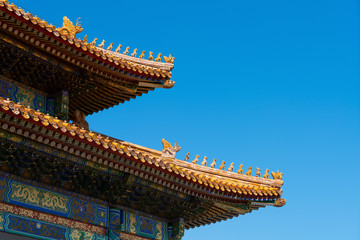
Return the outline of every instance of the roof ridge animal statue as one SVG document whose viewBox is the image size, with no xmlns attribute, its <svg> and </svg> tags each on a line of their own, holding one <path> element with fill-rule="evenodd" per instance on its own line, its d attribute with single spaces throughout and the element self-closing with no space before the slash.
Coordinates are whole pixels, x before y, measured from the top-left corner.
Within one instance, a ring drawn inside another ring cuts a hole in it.
<svg viewBox="0 0 360 240">
<path fill-rule="evenodd" d="M 129 53 L 129 51 L 130 47 L 126 47 L 125 51 L 123 53 L 124 55 L 128 55 Z"/>
<path fill-rule="evenodd" d="M 273 177 L 273 179 L 277 179 L 282 180 L 283 174 L 284 173 L 280 173 L 278 169 L 276 173 L 275 172 L 271 172 L 271 173 Z"/>
<path fill-rule="evenodd" d="M 136 57 L 137 53 L 137 49 L 136 47 L 131 55 L 132 57 Z"/>
<path fill-rule="evenodd" d="M 228 169 L 229 172 L 233 172 L 234 170 L 234 163 L 233 161 L 230 165 L 230 167 Z"/>
<path fill-rule="evenodd" d="M 94 39 L 90 44 L 90 46 L 94 47 L 96 44 L 96 40 L 97 42 L 98 38 L 94 38 Z"/>
<path fill-rule="evenodd" d="M 99 45 L 98 47 L 100 48 L 104 48 L 106 41 L 104 39 Z"/>
<path fill-rule="evenodd" d="M 188 161 L 190 157 L 189 156 L 190 153 L 188 152 L 185 157 L 184 161 L 188 162 L 186 161 Z"/>
<path fill-rule="evenodd" d="M 191 162 L 194 164 L 198 164 L 199 158 L 198 160 L 199 156 L 200 155 L 196 155 L 195 159 Z"/>
<path fill-rule="evenodd" d="M 155 60 L 155 62 L 161 62 L 161 59 L 162 55 L 163 54 L 159 53 Z"/>
<path fill-rule="evenodd" d="M 237 171 L 238 174 L 243 174 L 243 164 L 240 164 L 239 169 Z"/>
<path fill-rule="evenodd" d="M 168 57 L 166 56 L 163 57 L 166 63 L 174 63 L 175 57 L 173 57 L 172 58 L 171 53 Z"/>
<path fill-rule="evenodd" d="M 263 178 L 267 178 L 268 180 L 269 176 L 269 169 L 266 169 L 264 174 L 263 177 Z"/>
<path fill-rule="evenodd" d="M 162 139 L 163 148 L 161 157 L 171 158 L 175 158 L 176 153 L 181 149 L 177 143 L 177 141 L 174 146 L 170 146 L 172 145 L 164 139 Z"/>
<path fill-rule="evenodd" d="M 153 59 L 153 52 L 149 51 L 149 55 L 148 60 L 152 61 Z"/>
<path fill-rule="evenodd" d="M 254 176 L 258 177 L 261 177 L 260 168 L 256 168 L 256 175 Z"/>
<path fill-rule="evenodd" d="M 216 159 L 213 159 L 212 163 L 210 165 L 211 168 L 216 168 Z"/>
<path fill-rule="evenodd" d="M 121 47 L 122 49 L 122 45 L 120 44 L 119 44 L 115 51 L 116 53 L 120 53 Z"/>
<path fill-rule="evenodd" d="M 140 55 L 139 57 L 140 59 L 144 59 L 145 55 L 145 51 L 143 50 Z"/>
<path fill-rule="evenodd" d="M 65 15 L 63 18 L 63 25 L 62 27 L 57 29 L 58 30 L 60 34 L 67 34 L 69 37 L 74 38 L 76 35 L 77 34 L 83 31 L 83 29 L 79 21 L 80 18 L 79 17 L 76 21 L 76 25 L 74 25 Z"/>
<path fill-rule="evenodd" d="M 222 161 L 221 166 L 220 164 L 219 170 L 224 170 L 225 166 L 225 161 Z"/>
<path fill-rule="evenodd" d="M 208 157 L 207 159 L 206 155 L 201 163 L 202 166 L 207 166 L 207 161 Z"/>
<path fill-rule="evenodd" d="M 107 49 L 108 50 L 112 50 L 113 48 L 114 43 L 110 43 L 110 44 Z"/>
<path fill-rule="evenodd" d="M 252 171 L 252 167 L 249 167 L 248 171 L 246 173 L 247 176 L 251 176 L 252 172 L 251 169 Z"/>
</svg>

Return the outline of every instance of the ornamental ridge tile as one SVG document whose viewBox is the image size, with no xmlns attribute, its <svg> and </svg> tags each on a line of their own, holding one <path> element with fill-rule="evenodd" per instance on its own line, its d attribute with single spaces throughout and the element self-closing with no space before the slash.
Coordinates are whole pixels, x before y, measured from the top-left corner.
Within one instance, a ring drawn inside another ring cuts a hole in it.
<svg viewBox="0 0 360 240">
<path fill-rule="evenodd" d="M 70 51 L 75 51 L 77 50 L 89 54 L 88 59 L 95 59 L 95 64 L 100 58 L 101 65 L 105 65 L 103 61 L 108 61 L 112 68 L 117 67 L 125 68 L 138 73 L 153 76 L 154 74 L 158 77 L 161 77 L 169 79 L 171 78 L 171 71 L 174 66 L 173 63 L 175 58 L 171 56 L 163 57 L 165 63 L 160 62 L 162 54 L 158 54 L 158 57 L 154 60 L 152 56 L 153 52 L 149 52 L 149 59 L 144 59 L 144 54 L 142 54 L 138 57 L 136 57 L 136 49 L 129 57 L 128 46 L 126 51 L 120 54 L 121 45 L 114 51 L 112 51 L 113 43 L 112 43 L 105 49 L 104 40 L 99 46 L 95 46 L 97 39 L 96 37 L 91 43 L 87 43 L 87 36 L 82 39 L 76 37 L 75 34 L 82 31 L 80 24 L 73 25 L 73 23 L 66 17 L 63 18 L 63 27 L 57 28 L 51 24 L 28 12 L 27 12 L 13 4 L 9 4 L 8 0 L 0 0 L 0 9 L 4 12 L 11 14 L 15 14 L 16 18 L 15 23 L 19 25 L 23 23 L 27 24 L 28 31 L 34 28 L 33 32 L 43 38 L 45 34 L 51 37 L 50 42 L 55 42 L 55 39 L 60 41 L 55 43 L 60 47 L 60 42 L 64 43 L 68 46 L 64 48 Z M 47 46 L 43 43 L 40 45 L 40 42 L 29 36 L 28 40 L 39 44 L 43 49 Z M 163 87 L 168 88 L 174 85 L 174 81 L 167 81 Z M 5 29 L 9 26 L 5 23 L 2 23 Z M 70 56 L 67 60 L 71 61 Z M 56 53 L 58 50 L 52 50 Z M 47 49 L 51 49 L 49 45 Z"/>
<path fill-rule="evenodd" d="M 256 199 L 263 196 L 272 196 L 278 199 L 282 194 L 281 186 L 283 183 L 282 179 L 282 174 L 278 172 L 271 174 L 276 179 L 271 179 L 244 175 L 194 164 L 176 159 L 162 158 L 161 152 L 124 141 L 118 140 L 82 129 L 71 123 L 66 122 L 50 117 L 19 104 L 0 98 L 0 111 L 5 113 L 6 117 L 11 115 L 15 117 L 28 122 L 30 131 L 35 131 L 31 135 L 32 139 L 39 141 L 35 133 L 42 127 L 55 132 L 55 138 L 59 139 L 67 134 L 67 132 L 73 131 L 76 135 L 67 137 L 76 139 L 72 145 L 84 147 L 90 143 L 86 138 L 78 140 L 76 137 L 87 135 L 94 137 L 98 140 L 98 155 L 103 156 L 97 160 L 99 164 L 107 166 L 115 166 L 111 159 L 105 157 L 105 153 L 128 155 L 125 159 L 122 157 L 120 162 L 124 161 L 130 168 L 126 167 L 125 172 L 135 173 L 134 169 L 141 163 L 150 167 L 150 172 L 158 177 L 149 176 L 155 183 L 162 182 L 162 178 L 167 182 L 165 173 L 176 177 L 185 189 L 183 191 L 193 195 L 197 193 L 203 186 L 212 192 L 216 192 L 225 199 L 230 197 L 234 198 L 243 198 L 242 194 L 255 196 Z M 87 157 L 84 152 L 70 148 L 69 152 L 78 156 Z M 51 146 L 61 149 L 64 148 L 62 144 L 51 141 Z M 56 129 L 60 126 L 65 126 L 64 132 Z M 8 124 L 4 123 L 2 128 L 9 129 Z M 53 124 L 49 125 L 45 124 L 54 120 Z M 31 117 L 28 119 L 24 118 L 27 114 Z M 24 109 L 21 112 L 16 110 L 20 108 Z M 108 146 L 115 146 L 114 150 Z"/>
</svg>

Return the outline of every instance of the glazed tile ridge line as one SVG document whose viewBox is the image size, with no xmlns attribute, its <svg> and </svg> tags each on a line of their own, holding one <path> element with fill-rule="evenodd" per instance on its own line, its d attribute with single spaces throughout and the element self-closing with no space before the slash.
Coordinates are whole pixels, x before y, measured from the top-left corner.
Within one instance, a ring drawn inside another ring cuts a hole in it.
<svg viewBox="0 0 360 240">
<path fill-rule="evenodd" d="M 280 187 L 283 183 L 283 181 L 278 179 L 270 179 L 261 177 L 251 176 L 247 176 L 243 174 L 234 173 L 234 172 L 225 171 L 214 168 L 203 166 L 198 165 L 188 162 L 176 159 L 175 158 L 176 164 L 176 165 L 189 169 L 198 170 L 207 173 L 220 175 L 220 179 L 222 177 L 230 178 L 238 180 L 245 180 L 249 182 L 267 184 L 265 185 L 273 184 Z"/>
<path fill-rule="evenodd" d="M 50 53 L 62 58 L 65 60 L 67 59 L 68 60 L 74 63 L 79 66 L 81 66 L 87 69 L 88 70 L 94 71 L 96 70 L 92 67 L 88 65 L 85 66 L 85 64 L 73 59 L 74 58 L 66 57 L 67 56 L 63 53 L 62 53 L 56 49 L 48 46 L 43 43 L 39 44 L 41 43 L 37 40 L 38 41 L 33 40 L 34 44 L 43 48 L 47 47 L 46 48 L 46 50 Z M 21 36 L 19 37 L 25 38 L 25 41 L 27 38 L 31 40 L 34 38 L 30 38 L 28 35 L 22 34 L 18 34 Z M 4 23 L 0 22 L 0 25 L 7 29 L 11 29 L 12 28 L 7 28 L 7 24 L 2 24 Z M 99 74 L 103 76 L 104 76 L 107 74 L 102 72 L 96 72 Z M 116 78 L 114 79 L 118 81 L 122 79 L 120 78 Z"/>
<path fill-rule="evenodd" d="M 232 172 L 224 171 L 204 166 L 196 165 L 192 163 L 186 162 L 181 160 L 175 159 L 174 162 L 177 166 L 176 168 L 182 167 L 186 169 L 189 169 L 193 171 L 199 171 L 200 175 L 207 174 L 214 174 L 218 175 L 217 179 L 223 179 L 223 178 L 227 179 L 242 180 L 249 182 L 250 182 L 267 185 L 274 185 L 279 187 L 283 184 L 283 180 L 273 179 L 266 179 L 261 177 L 249 176 Z"/>
<path fill-rule="evenodd" d="M 66 57 L 66 54 L 62 53 L 55 49 L 48 46 L 47 45 L 46 50 L 50 53 L 55 54 L 58 56 L 63 58 L 63 59 L 73 63 L 79 66 L 81 66 L 89 70 L 94 71 L 96 70 L 93 67 L 85 66 L 85 64 L 80 62 L 72 57 Z M 22 33 L 19 34 L 16 30 L 14 32 L 15 35 L 20 34 L 18 35 L 21 37 L 25 38 L 25 40 L 29 40 L 33 43 L 39 47 L 45 48 L 46 45 L 43 43 L 40 44 L 40 41 L 36 40 L 36 42 L 32 37 L 30 38 L 29 36 Z M 108 73 L 100 71 L 100 73 L 97 69 L 97 73 L 101 75 L 109 77 L 112 79 L 115 78 L 113 77 L 108 75 Z M 11 27 L 8 28 L 8 26 L 5 22 L 3 25 L 2 23 L 3 28 L 6 29 L 13 31 L 13 28 Z M 119 81 L 121 78 L 116 77 L 117 78 L 114 79 Z M 97 67 L 100 65 L 93 65 Z M 140 79 L 136 79 L 137 82 Z M 159 84 L 157 87 L 161 87 Z M 116 71 L 119 72 L 119 70 Z"/>
<path fill-rule="evenodd" d="M 8 106 L 12 109 L 19 114 L 19 113 L 24 111 L 23 107 L 22 105 L 19 109 L 15 109 L 15 103 L 9 101 L 8 105 L 2 106 L 6 109 L 9 109 Z M 40 116 L 36 116 L 35 111 L 31 109 L 29 111 L 29 115 L 33 117 L 35 121 L 44 120 L 44 114 L 40 113 L 37 114 Z M 59 120 L 57 120 L 59 127 L 61 127 L 64 132 L 67 131 L 65 130 L 67 129 L 62 126 L 63 122 Z M 80 138 L 85 138 L 83 137 L 85 136 L 81 135 L 81 131 L 80 134 Z M 25 119 L 27 115 L 25 113 Z M 131 156 L 131 154 L 128 154 L 128 156 Z M 102 141 L 103 143 L 105 142 L 103 141 Z M 46 121 L 45 124 L 46 126 Z M 218 186 L 217 189 L 219 188 Z M 65 124 L 67 124 L 66 122 Z M 68 126 L 70 126 L 69 124 Z M 99 142 L 98 144 L 100 144 Z M 51 121 L 50 122 L 51 124 Z M 78 131 L 78 128 L 77 129 Z M 105 147 L 106 149 L 106 146 Z"/>
<path fill-rule="evenodd" d="M 74 38 L 74 39 L 70 38 L 70 39 L 65 35 L 58 33 L 53 25 L 49 25 L 46 21 L 42 21 L 38 18 L 37 17 L 33 17 L 31 13 L 26 13 L 21 9 L 23 11 L 19 11 L 15 5 L 8 5 L 8 1 L 1 0 L 0 3 L 0 7 L 8 6 L 12 6 L 10 7 L 11 8 L 7 7 L 6 8 L 10 13 L 15 11 L 15 16 L 19 17 L 21 16 L 26 20 L 31 22 L 32 24 L 41 26 L 39 27 L 48 31 L 46 32 L 52 33 L 57 37 L 63 39 L 64 41 L 68 40 L 68 41 L 71 45 L 75 45 L 78 49 L 80 46 L 82 50 L 89 50 L 84 45 L 81 39 Z M 151 65 L 147 67 L 153 67 L 157 70 L 165 70 L 169 69 L 169 72 L 173 66 L 173 64 L 165 63 L 157 63 L 155 64 L 149 61 L 141 59 L 139 59 L 139 64 Z M 116 56 L 122 56 L 115 53 L 112 53 L 113 56 L 106 56 L 105 50 L 101 49 L 100 50 L 103 54 L 101 55 L 104 60 L 108 58 L 109 58 L 109 62 L 113 62 L 118 61 L 115 58 L 114 54 L 118 55 Z M 136 58 L 132 59 L 130 59 L 129 62 L 135 64 L 130 60 L 138 59 Z M 107 54 L 109 55 L 108 51 Z M 125 54 L 124 56 L 121 57 L 125 57 Z M 169 77 L 172 75 L 168 76 Z"/>
<path fill-rule="evenodd" d="M 36 45 L 36 46 L 45 50 L 50 54 L 56 55 L 56 56 L 73 63 L 86 69 L 96 73 L 105 77 L 109 77 L 114 80 L 122 82 L 122 78 L 118 76 L 110 75 L 108 75 L 109 73 L 101 71 L 94 69 L 100 66 L 98 64 L 92 63 L 95 67 L 92 66 L 82 62 L 82 60 L 77 60 L 73 57 L 75 56 L 69 57 L 66 52 L 66 54 L 53 47 L 52 47 L 47 43 L 43 43 L 38 40 L 35 41 L 34 38 L 26 34 L 15 32 L 18 30 L 15 30 L 13 34 L 18 35 L 22 38 L 31 42 L 31 43 Z M 7 24 L 0 21 L 0 25 L 5 29 L 6 29 L 10 32 L 13 32 L 14 28 L 8 26 Z M 141 79 L 135 78 L 134 77 L 133 81 L 139 81 L 139 79 L 141 84 Z M 162 87 L 161 85 L 157 84 L 153 85 L 156 87 Z M 120 70 L 118 68 L 116 72 L 117 72 L 121 74 Z M 132 77 L 128 76 L 126 76 L 131 78 L 129 79 L 130 81 Z"/>
<path fill-rule="evenodd" d="M 31 20 L 33 23 L 34 24 L 39 24 L 42 28 L 46 28 L 49 32 L 57 32 L 57 29 L 51 23 L 50 25 L 45 21 L 40 20 L 38 17 L 33 17 L 32 14 L 28 13 L 25 13 L 23 9 L 18 8 L 13 4 L 9 5 L 8 2 L 8 1 L 1 0 L 0 3 L 3 5 L 10 6 L 6 8 L 11 12 L 15 11 L 16 15 L 20 16 L 24 16 L 22 17 L 27 20 Z M 164 64 L 165 65 L 169 65 L 169 63 L 155 63 L 158 65 Z M 65 35 L 59 34 L 59 36 L 66 37 L 66 33 Z M 74 39 L 70 39 L 68 40 L 72 40 Z M 81 39 L 77 39 L 75 40 L 79 40 Z M 104 49 L 98 48 L 102 50 Z M 145 61 L 147 60 L 143 60 L 141 61 Z M 170 65 L 174 65 L 172 64 L 170 63 Z"/>
</svg>

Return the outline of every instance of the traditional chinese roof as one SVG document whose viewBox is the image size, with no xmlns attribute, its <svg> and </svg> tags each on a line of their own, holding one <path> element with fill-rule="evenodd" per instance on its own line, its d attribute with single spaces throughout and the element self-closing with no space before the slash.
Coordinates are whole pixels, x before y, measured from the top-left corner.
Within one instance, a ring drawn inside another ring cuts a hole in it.
<svg viewBox="0 0 360 240">
<path fill-rule="evenodd" d="M 82 129 L 73 124 L 65 122 L 11 101 L 0 98 L 0 125 L 2 129 L 66 153 L 81 158 L 91 167 L 91 163 L 95 163 L 106 169 L 110 173 L 125 173 L 129 175 L 127 182 L 131 176 L 137 178 L 136 183 L 150 182 L 154 185 L 144 184 L 158 190 L 167 189 L 171 192 L 173 197 L 182 199 L 181 207 L 185 208 L 178 212 L 172 208 L 169 214 L 175 214 L 171 217 L 184 217 L 186 229 L 222 220 L 250 212 L 255 209 L 269 205 L 274 206 L 283 206 L 287 200 L 282 199 L 282 175 L 273 172 L 276 179 L 272 179 L 261 177 L 250 176 L 203 166 L 172 158 L 163 157 L 161 152 L 124 141 L 111 138 L 101 134 Z M 140 204 L 134 207 L 141 207 Z M 147 209 L 139 209 L 144 211 Z"/>
<path fill-rule="evenodd" d="M 0 75 L 10 75 L 12 79 L 44 92 L 50 95 L 62 90 L 67 90 L 70 94 L 70 113 L 76 109 L 78 109 L 86 114 L 91 114 L 124 102 L 148 92 L 157 88 L 170 88 L 175 84 L 171 79 L 174 57 L 164 57 L 166 62 L 162 62 L 162 54 L 157 54 L 152 57 L 152 52 L 149 52 L 150 56 L 146 60 L 144 54 L 130 53 L 128 48 L 122 53 L 118 50 L 112 51 L 113 44 L 106 48 L 103 41 L 99 46 L 95 46 L 94 42 L 88 43 L 86 39 L 78 39 L 75 34 L 66 29 L 81 27 L 74 25 L 64 16 L 64 26 L 60 29 L 13 4 L 9 4 L 7 0 L 0 0 L 0 54 L 1 64 Z"/>
</svg>

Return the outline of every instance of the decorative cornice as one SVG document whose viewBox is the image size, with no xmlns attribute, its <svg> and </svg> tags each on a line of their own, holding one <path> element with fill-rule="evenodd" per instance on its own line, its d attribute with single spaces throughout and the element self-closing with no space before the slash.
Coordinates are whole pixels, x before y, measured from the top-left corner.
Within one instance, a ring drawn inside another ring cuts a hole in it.
<svg viewBox="0 0 360 240">
<path fill-rule="evenodd" d="M 66 61 L 79 66 L 87 70 L 94 71 L 98 74 L 102 75 L 115 81 L 121 80 L 116 72 L 129 72 L 137 74 L 140 76 L 146 76 L 145 79 L 160 79 L 167 80 L 171 78 L 171 71 L 173 67 L 173 63 L 167 63 L 155 62 L 130 56 L 104 49 L 100 47 L 95 47 L 93 44 L 78 38 L 66 31 L 61 31 L 51 24 L 27 12 L 13 4 L 9 4 L 8 0 L 0 0 L 0 17 L 10 18 L 5 21 L 0 21 L 1 27 L 11 33 L 55 56 L 62 58 Z M 19 25 L 21 22 L 26 24 L 25 31 L 21 30 L 25 27 Z M 133 79 L 141 82 L 143 77 Z M 15 21 L 9 21 L 12 17 Z M 163 86 L 158 83 L 157 87 Z M 20 29 L 17 29 L 18 24 Z"/>
<path fill-rule="evenodd" d="M 109 138 L 100 134 L 83 129 L 78 128 L 76 125 L 65 122 L 8 100 L 0 99 L 0 114 L 8 114 L 2 118 L 6 121 L 1 123 L 1 127 L 5 130 L 21 135 L 70 153 L 85 159 L 93 161 L 119 171 L 123 171 L 139 177 L 147 179 L 156 183 L 186 194 L 197 196 L 206 199 L 216 199 L 219 201 L 237 201 L 241 200 L 262 201 L 266 201 L 279 198 L 282 193 L 281 189 L 282 181 L 262 178 L 227 172 L 176 160 L 171 160 L 161 157 L 161 152 L 142 147 L 122 141 Z M 11 122 L 11 114 L 18 127 Z"/>
</svg>

